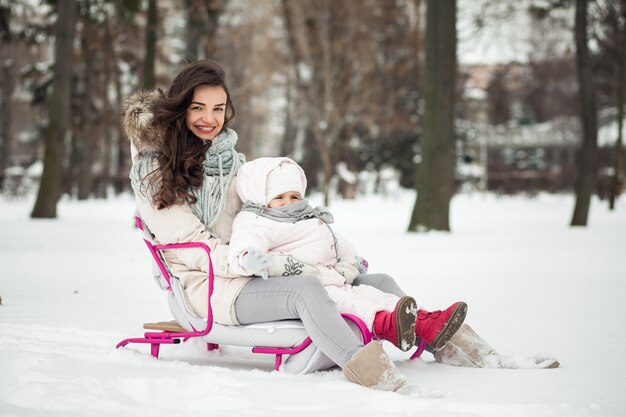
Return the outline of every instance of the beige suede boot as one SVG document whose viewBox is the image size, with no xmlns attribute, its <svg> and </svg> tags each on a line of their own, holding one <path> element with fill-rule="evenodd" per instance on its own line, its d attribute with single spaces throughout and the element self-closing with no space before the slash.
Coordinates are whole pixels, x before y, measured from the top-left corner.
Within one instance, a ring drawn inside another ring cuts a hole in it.
<svg viewBox="0 0 626 417">
<path fill-rule="evenodd" d="M 457 332 L 453 335 L 445 346 L 440 350 L 434 353 L 435 360 L 440 363 L 444 363 L 455 366 L 468 367 L 482 367 L 486 359 L 492 355 L 497 355 L 497 352 L 468 325 L 464 323 Z"/>
<path fill-rule="evenodd" d="M 520 355 L 501 355 L 481 337 L 467 324 L 463 324 L 442 349 L 434 353 L 435 360 L 440 363 L 443 363 L 455 366 L 481 368 L 506 368 L 511 369 L 526 368 L 547 369 L 559 367 L 559 362 L 554 358 L 548 355 L 536 355 L 532 357 L 527 357 Z"/>
<path fill-rule="evenodd" d="M 377 390 L 398 392 L 404 394 L 410 393 L 412 389 L 405 378 L 399 372 L 393 363 L 387 355 L 378 341 L 372 341 L 361 349 L 347 362 L 343 368 L 343 372 L 347 379 L 352 382 L 363 386 Z"/>
</svg>

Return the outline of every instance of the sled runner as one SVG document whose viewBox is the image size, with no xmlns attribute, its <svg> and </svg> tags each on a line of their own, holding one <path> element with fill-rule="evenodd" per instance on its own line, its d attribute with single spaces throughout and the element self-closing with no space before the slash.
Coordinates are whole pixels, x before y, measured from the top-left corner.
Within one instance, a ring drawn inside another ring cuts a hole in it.
<svg viewBox="0 0 626 417">
<path fill-rule="evenodd" d="M 117 344 L 116 349 L 134 343 L 150 345 L 152 356 L 158 359 L 161 345 L 179 344 L 193 338 L 199 338 L 207 343 L 207 350 L 215 350 L 221 345 L 229 345 L 250 347 L 253 353 L 275 355 L 275 370 L 282 369 L 291 373 L 302 374 L 330 368 L 337 366 L 311 342 L 300 320 L 287 320 L 246 325 L 228 326 L 213 322 L 211 300 L 213 289 L 214 274 L 209 247 L 205 243 L 193 242 L 170 244 L 157 244 L 148 228 L 137 213 L 135 217 L 135 224 L 150 252 L 153 259 L 153 277 L 161 289 L 166 291 L 170 310 L 175 320 L 171 322 L 144 323 L 144 329 L 149 330 L 141 337 L 124 339 Z M 179 279 L 171 274 L 161 251 L 182 248 L 200 248 L 206 251 L 209 259 L 208 272 L 208 310 L 207 319 L 200 317 L 191 306 Z M 372 334 L 362 320 L 353 315 L 343 314 L 344 319 L 353 331 L 362 338 L 364 345 L 372 341 Z M 283 361 L 285 354 L 287 358 Z"/>
</svg>

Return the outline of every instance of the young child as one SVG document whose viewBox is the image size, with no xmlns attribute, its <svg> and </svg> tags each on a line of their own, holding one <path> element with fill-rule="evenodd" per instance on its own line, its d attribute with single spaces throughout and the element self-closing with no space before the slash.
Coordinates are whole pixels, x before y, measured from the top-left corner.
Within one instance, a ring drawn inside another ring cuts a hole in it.
<svg viewBox="0 0 626 417">
<path fill-rule="evenodd" d="M 229 265 L 233 273 L 246 276 L 257 275 L 266 278 L 278 269 L 274 267 L 277 259 L 282 263 L 282 275 L 313 274 L 319 278 L 341 313 L 353 314 L 362 319 L 377 338 L 389 341 L 403 351 L 409 350 L 415 342 L 416 335 L 415 326 L 418 307 L 413 297 L 399 297 L 366 285 L 350 286 L 359 271 L 356 267 L 357 260 L 354 246 L 330 228 L 333 218 L 329 211 L 319 207 L 313 208 L 303 198 L 306 188 L 306 177 L 302 168 L 289 158 L 260 158 L 245 164 L 240 168 L 237 178 L 237 191 L 244 204 L 241 211 L 234 220 L 229 250 Z"/>
</svg>

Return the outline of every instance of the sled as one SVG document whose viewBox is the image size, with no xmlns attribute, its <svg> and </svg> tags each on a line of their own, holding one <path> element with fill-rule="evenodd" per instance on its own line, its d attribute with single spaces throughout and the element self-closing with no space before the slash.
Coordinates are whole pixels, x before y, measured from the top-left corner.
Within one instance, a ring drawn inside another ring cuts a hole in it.
<svg viewBox="0 0 626 417">
<path fill-rule="evenodd" d="M 230 345 L 251 348 L 253 354 L 267 354 L 275 356 L 274 369 L 298 374 L 302 374 L 335 367 L 335 363 L 320 351 L 307 334 L 301 320 L 286 320 L 246 325 L 228 326 L 213 322 L 211 301 L 213 290 L 214 275 L 210 249 L 206 244 L 199 242 L 191 242 L 171 244 L 159 244 L 154 241 L 154 237 L 138 214 L 134 218 L 136 228 L 140 233 L 153 259 L 153 277 L 160 288 L 166 292 L 170 309 L 175 321 L 146 323 L 142 326 L 147 330 L 142 337 L 124 339 L 117 344 L 116 349 L 131 344 L 149 344 L 151 355 L 158 360 L 161 345 L 174 345 L 198 338 L 206 343 L 207 351 L 216 350 L 222 345 Z M 177 277 L 171 274 L 163 255 L 164 250 L 198 248 L 205 250 L 208 256 L 208 312 L 206 320 L 199 316 L 191 306 L 182 285 Z M 348 325 L 366 344 L 371 341 L 373 336 L 363 321 L 354 315 L 342 314 Z"/>
</svg>

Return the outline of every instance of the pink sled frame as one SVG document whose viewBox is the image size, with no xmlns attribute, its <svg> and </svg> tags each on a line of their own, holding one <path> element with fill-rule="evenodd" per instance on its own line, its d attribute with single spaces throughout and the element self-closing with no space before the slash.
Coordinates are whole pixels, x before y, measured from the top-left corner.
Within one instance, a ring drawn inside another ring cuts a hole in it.
<svg viewBox="0 0 626 417">
<path fill-rule="evenodd" d="M 168 291 L 172 291 L 170 274 L 158 255 L 158 251 L 171 249 L 192 248 L 202 248 L 207 254 L 209 259 L 208 278 L 208 295 L 207 326 L 204 331 L 182 332 L 145 332 L 143 338 L 131 338 L 123 340 L 117 344 L 116 348 L 123 347 L 130 343 L 150 344 L 152 356 L 158 359 L 161 344 L 178 344 L 195 337 L 202 337 L 208 335 L 213 327 L 211 297 L 213 292 L 214 278 L 213 267 L 210 254 L 211 250 L 206 244 L 199 242 L 192 242 L 172 244 L 161 244 L 157 245 L 147 240 L 143 239 L 168 284 Z M 292 347 L 286 347 L 282 348 L 254 346 L 251 352 L 261 354 L 275 354 L 275 370 L 279 370 L 282 363 L 282 356 L 294 354 L 303 350 L 312 343 L 310 337 L 306 337 L 299 345 Z M 341 314 L 344 318 L 353 322 L 360 331 L 364 345 L 372 341 L 372 334 L 361 319 L 351 314 Z M 144 231 L 142 219 L 137 216 L 134 223 L 138 229 Z M 417 351 L 410 357 L 413 359 L 420 356 L 424 347 L 420 345 Z M 219 349 L 219 345 L 207 342 L 207 350 Z"/>
</svg>

